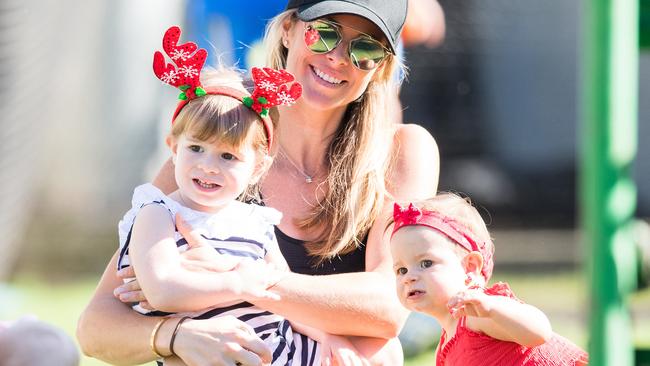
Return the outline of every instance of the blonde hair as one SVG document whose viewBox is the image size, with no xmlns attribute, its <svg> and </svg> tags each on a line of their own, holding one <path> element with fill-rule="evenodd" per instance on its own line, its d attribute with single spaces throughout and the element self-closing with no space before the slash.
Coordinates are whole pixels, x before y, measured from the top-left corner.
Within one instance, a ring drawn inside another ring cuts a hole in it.
<svg viewBox="0 0 650 366">
<path fill-rule="evenodd" d="M 317 265 L 326 259 L 351 252 L 360 246 L 373 223 L 378 216 L 387 197 L 386 178 L 392 166 L 391 155 L 395 125 L 391 120 L 394 113 L 388 96 L 397 91 L 392 76 L 400 61 L 392 55 L 388 55 L 361 97 L 350 104 L 327 150 L 329 174 L 324 184 L 326 188 L 324 198 L 298 224 L 300 228 L 316 227 L 323 228 L 322 234 L 315 240 L 306 243 L 307 252 L 316 258 Z M 288 10 L 278 15 L 270 21 L 266 29 L 264 42 L 267 52 L 267 67 L 282 68 L 286 67 L 287 51 L 282 42 L 283 29 L 286 22 L 296 23 L 295 10 Z"/>
<path fill-rule="evenodd" d="M 182 109 L 174 121 L 170 135 L 176 139 L 185 134 L 200 141 L 223 144 L 239 149 L 246 143 L 250 143 L 259 156 L 268 155 L 269 150 L 267 137 L 262 122 L 257 114 L 238 100 L 229 96 L 208 94 L 192 100 Z M 233 69 L 219 68 L 220 69 L 202 69 L 201 82 L 204 87 L 217 86 L 225 86 L 246 92 L 240 73 Z M 238 200 L 251 201 L 260 200 L 259 186 L 257 180 L 250 183 Z"/>
</svg>

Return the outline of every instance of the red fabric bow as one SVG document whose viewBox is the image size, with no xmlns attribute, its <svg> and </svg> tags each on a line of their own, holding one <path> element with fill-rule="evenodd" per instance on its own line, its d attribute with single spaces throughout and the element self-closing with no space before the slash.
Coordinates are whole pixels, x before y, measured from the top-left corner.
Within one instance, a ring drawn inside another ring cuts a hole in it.
<svg viewBox="0 0 650 366">
<path fill-rule="evenodd" d="M 399 222 L 402 224 L 399 226 L 408 225 L 412 225 L 417 224 L 418 219 L 421 217 L 422 213 L 420 210 L 411 203 L 409 205 L 407 208 L 402 207 L 398 204 L 394 202 L 394 209 L 393 216 L 395 223 Z"/>
</svg>

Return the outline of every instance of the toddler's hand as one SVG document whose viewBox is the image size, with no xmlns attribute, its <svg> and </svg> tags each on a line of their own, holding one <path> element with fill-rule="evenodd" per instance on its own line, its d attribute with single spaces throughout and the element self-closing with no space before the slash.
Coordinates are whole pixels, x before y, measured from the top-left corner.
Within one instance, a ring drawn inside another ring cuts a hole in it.
<svg viewBox="0 0 650 366">
<path fill-rule="evenodd" d="M 352 344 L 347 337 L 337 335 L 327 334 L 321 344 L 321 364 L 324 366 L 369 366 L 370 364 L 368 360 L 361 356 L 356 348 Z"/>
<path fill-rule="evenodd" d="M 490 302 L 490 297 L 484 293 L 483 289 L 469 289 L 462 291 L 451 297 L 447 304 L 450 313 L 456 320 L 464 316 L 483 317 L 489 317 L 492 308 Z"/>
</svg>

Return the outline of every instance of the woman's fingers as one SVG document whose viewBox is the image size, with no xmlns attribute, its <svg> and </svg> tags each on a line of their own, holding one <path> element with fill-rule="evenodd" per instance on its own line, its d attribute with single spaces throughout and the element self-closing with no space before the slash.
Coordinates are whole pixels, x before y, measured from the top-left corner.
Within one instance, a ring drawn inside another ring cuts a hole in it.
<svg viewBox="0 0 650 366">
<path fill-rule="evenodd" d="M 327 350 L 323 349 L 323 350 L 321 354 L 321 365 L 324 366 L 332 366 L 331 355 L 331 353 Z"/>
<path fill-rule="evenodd" d="M 186 240 L 188 244 L 188 249 L 195 248 L 203 246 L 209 246 L 199 232 L 195 231 L 191 225 L 186 222 L 180 214 L 181 213 L 176 213 L 175 217 L 176 219 L 176 226 L 179 232 Z"/>
<path fill-rule="evenodd" d="M 174 350 L 187 364 L 200 366 L 207 365 L 235 365 L 238 361 L 241 365 L 250 366 L 259 366 L 270 363 L 272 358 L 271 351 L 255 333 L 250 326 L 231 316 L 225 316 L 201 320 L 189 320 L 183 323 L 177 335 Z"/>
<path fill-rule="evenodd" d="M 230 340 L 237 346 L 238 354 L 253 354 L 260 360 L 259 364 L 266 363 L 271 363 L 272 359 L 272 354 L 270 349 L 264 342 L 255 332 L 251 326 L 234 317 L 227 317 L 225 320 L 226 324 L 226 328 L 232 326 L 234 331 L 234 339 Z M 245 358 L 249 361 L 247 362 L 252 362 L 250 356 Z M 257 362 L 252 364 L 257 365 Z"/>
<path fill-rule="evenodd" d="M 264 363 L 262 359 L 258 355 L 243 348 L 240 348 L 233 356 L 234 361 L 235 365 L 250 366 L 262 366 Z"/>
<path fill-rule="evenodd" d="M 154 311 L 156 309 L 152 307 L 149 302 L 145 300 L 146 301 L 140 301 L 139 306 L 140 304 L 140 307 L 146 310 L 150 311 Z"/>
<path fill-rule="evenodd" d="M 146 301 L 146 298 L 143 293 L 137 280 L 133 278 L 133 280 L 125 283 L 118 287 L 114 290 L 114 294 L 120 301 L 129 303 L 132 302 L 139 302 Z"/>
<path fill-rule="evenodd" d="M 136 277 L 135 272 L 132 266 L 130 266 L 121 269 L 117 271 L 117 276 L 120 278 L 124 280 Z"/>
<path fill-rule="evenodd" d="M 259 359 L 259 364 L 266 363 L 271 363 L 272 359 L 272 355 L 271 351 L 261 338 L 260 339 L 252 330 L 251 333 L 246 333 L 241 339 L 241 346 L 249 357 L 247 357 L 248 362 L 253 359 L 250 357 L 255 356 L 255 360 Z"/>
</svg>

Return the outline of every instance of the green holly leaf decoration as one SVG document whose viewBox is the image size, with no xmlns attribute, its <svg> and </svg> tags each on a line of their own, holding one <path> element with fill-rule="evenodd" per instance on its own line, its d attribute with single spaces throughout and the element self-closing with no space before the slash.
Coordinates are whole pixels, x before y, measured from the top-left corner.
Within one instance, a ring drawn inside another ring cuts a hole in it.
<svg viewBox="0 0 650 366">
<path fill-rule="evenodd" d="M 186 91 L 191 87 L 188 85 L 183 85 L 179 86 L 179 89 L 184 92 L 185 91 Z"/>
<path fill-rule="evenodd" d="M 184 92 L 180 93 L 180 94 L 178 98 L 181 100 L 187 100 L 188 98 L 185 92 Z"/>
<path fill-rule="evenodd" d="M 268 100 L 264 97 L 259 97 L 258 99 L 259 103 L 263 105 L 268 104 Z"/>
<path fill-rule="evenodd" d="M 259 115 L 264 118 L 268 116 L 269 114 L 269 109 L 267 108 L 263 108 L 260 114 Z"/>
<path fill-rule="evenodd" d="M 246 97 L 242 98 L 242 103 L 248 107 L 251 108 L 253 104 L 254 100 L 250 97 Z"/>
<path fill-rule="evenodd" d="M 201 87 L 197 87 L 195 90 L 195 94 L 197 97 L 201 97 L 207 94 L 205 90 Z"/>
</svg>

